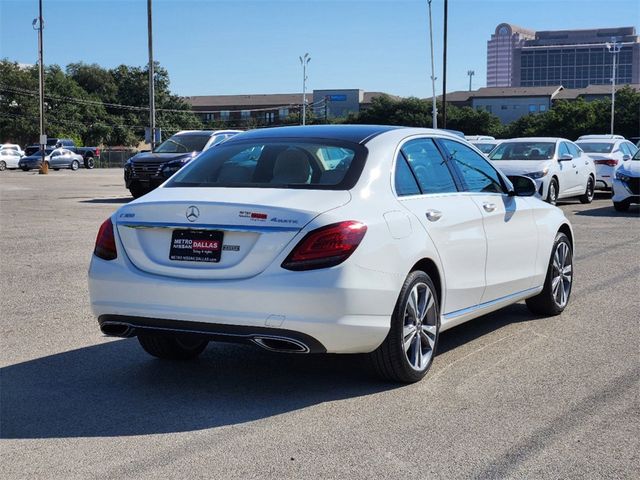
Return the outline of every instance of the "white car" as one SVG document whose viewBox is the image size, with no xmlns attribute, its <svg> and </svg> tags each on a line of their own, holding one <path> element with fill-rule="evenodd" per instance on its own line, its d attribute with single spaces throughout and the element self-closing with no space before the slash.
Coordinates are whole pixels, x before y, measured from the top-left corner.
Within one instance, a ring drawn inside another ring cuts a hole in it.
<svg viewBox="0 0 640 480">
<path fill-rule="evenodd" d="M 638 149 L 633 143 L 623 138 L 613 138 L 609 136 L 584 136 L 575 142 L 583 151 L 593 159 L 596 169 L 596 188 L 607 190 L 611 189 L 616 168 L 624 162 L 631 159 Z"/>
<path fill-rule="evenodd" d="M 4 171 L 6 169 L 14 169 L 18 168 L 18 164 L 20 160 L 21 156 L 15 150 L 11 149 L 0 149 L 0 171 Z"/>
<path fill-rule="evenodd" d="M 616 170 L 613 185 L 613 202 L 614 208 L 618 211 L 628 211 L 630 204 L 640 204 L 640 150 L 638 150 L 630 161 L 626 161 Z"/>
<path fill-rule="evenodd" d="M 593 160 L 574 143 L 564 138 L 536 137 L 505 140 L 490 153 L 489 158 L 494 164 L 508 176 L 515 175 L 527 176 L 535 181 L 539 195 L 549 203 L 554 205 L 560 199 L 578 197 L 582 203 L 591 203 L 594 196 L 596 174 Z"/>
<path fill-rule="evenodd" d="M 1 145 L 0 146 L 0 151 L 7 150 L 13 150 L 19 157 L 23 157 L 26 153 L 21 149 L 19 145 L 15 144 L 3 144 Z"/>
<path fill-rule="evenodd" d="M 89 272 L 91 305 L 104 334 L 123 337 L 136 336 L 145 351 L 157 357 L 179 359 L 196 357 L 211 339 L 251 343 L 273 351 L 308 353 L 367 353 L 380 374 L 397 382 L 419 381 L 430 367 L 441 331 L 524 299 L 532 311 L 549 316 L 561 313 L 569 300 L 572 284 L 573 232 L 562 211 L 535 198 L 535 185 L 529 178 L 515 177 L 513 184 L 465 140 L 441 130 L 381 126 L 325 125 L 260 129 L 242 133 L 205 152 L 154 191 L 118 209 L 99 229 Z M 322 160 L 340 157 L 339 163 Z"/>
</svg>

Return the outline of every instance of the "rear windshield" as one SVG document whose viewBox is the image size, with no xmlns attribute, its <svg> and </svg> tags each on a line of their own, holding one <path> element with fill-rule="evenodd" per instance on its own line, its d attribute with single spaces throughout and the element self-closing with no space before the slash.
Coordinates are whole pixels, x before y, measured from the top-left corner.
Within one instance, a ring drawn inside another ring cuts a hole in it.
<svg viewBox="0 0 640 480">
<path fill-rule="evenodd" d="M 490 160 L 547 160 L 553 158 L 555 150 L 555 142 L 503 142 L 490 154 Z"/>
<path fill-rule="evenodd" d="M 251 187 L 274 188 L 337 189 L 350 189 L 355 185 L 364 165 L 367 150 L 359 145 L 346 142 L 336 142 L 324 140 L 306 140 L 296 139 L 291 141 L 280 139 L 261 140 L 225 143 L 206 151 L 172 177 L 166 187 Z"/>
<path fill-rule="evenodd" d="M 613 143 L 603 143 L 581 142 L 576 143 L 585 153 L 611 153 L 613 149 L 614 145 Z"/>
<path fill-rule="evenodd" d="M 495 147 L 496 143 L 471 143 L 482 152 L 486 154 L 487 153 L 488 153 Z"/>
<path fill-rule="evenodd" d="M 156 153 L 186 153 L 196 151 L 202 151 L 204 147 L 211 137 L 209 134 L 203 135 L 186 134 L 180 135 L 177 134 L 172 136 L 157 147 L 154 151 Z"/>
</svg>

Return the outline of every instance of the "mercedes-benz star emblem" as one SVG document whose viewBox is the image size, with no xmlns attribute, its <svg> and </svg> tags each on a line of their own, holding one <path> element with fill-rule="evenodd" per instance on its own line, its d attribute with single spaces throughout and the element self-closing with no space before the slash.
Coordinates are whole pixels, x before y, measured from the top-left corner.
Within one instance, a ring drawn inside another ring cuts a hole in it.
<svg viewBox="0 0 640 480">
<path fill-rule="evenodd" d="M 186 213 L 186 217 L 188 221 L 192 222 L 196 221 L 199 217 L 200 216 L 200 212 L 198 208 L 197 207 L 192 205 L 187 208 Z"/>
</svg>

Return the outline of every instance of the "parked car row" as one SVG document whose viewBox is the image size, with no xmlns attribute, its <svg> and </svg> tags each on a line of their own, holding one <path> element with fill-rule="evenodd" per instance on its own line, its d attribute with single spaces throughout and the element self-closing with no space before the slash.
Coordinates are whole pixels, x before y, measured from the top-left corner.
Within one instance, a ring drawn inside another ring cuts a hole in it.
<svg viewBox="0 0 640 480">
<path fill-rule="evenodd" d="M 77 147 L 72 139 L 62 138 L 48 138 L 45 150 L 46 161 L 49 161 L 49 155 L 58 149 L 61 153 L 56 153 L 56 157 L 62 155 L 62 158 L 56 159 L 57 168 L 73 168 L 74 164 L 73 161 L 78 159 L 78 167 L 83 166 L 89 169 L 94 168 L 96 160 L 100 155 L 100 149 L 97 147 Z M 27 170 L 40 167 L 41 159 L 41 146 L 36 144 L 27 146 L 24 151 L 17 144 L 2 144 L 0 147 L 0 156 L 3 157 L 0 164 L 0 171 L 9 168 L 20 168 Z M 29 158 L 20 164 L 17 163 L 25 157 Z M 70 154 L 74 155 L 72 158 Z"/>
</svg>

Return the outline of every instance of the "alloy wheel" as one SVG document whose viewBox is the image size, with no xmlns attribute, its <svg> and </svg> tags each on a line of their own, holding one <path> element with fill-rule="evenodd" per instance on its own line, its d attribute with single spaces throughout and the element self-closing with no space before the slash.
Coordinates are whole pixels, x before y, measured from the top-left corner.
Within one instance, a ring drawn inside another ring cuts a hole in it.
<svg viewBox="0 0 640 480">
<path fill-rule="evenodd" d="M 434 351 L 437 334 L 437 315 L 434 294 L 426 283 L 417 283 L 412 289 L 406 303 L 404 311 L 403 338 L 404 351 L 409 364 L 413 370 L 421 371 L 429 366 Z"/>
<path fill-rule="evenodd" d="M 573 276 L 572 265 L 572 259 L 570 247 L 564 242 L 559 242 L 555 251 L 553 260 L 552 283 L 552 293 L 554 300 L 559 307 L 566 307 L 571 289 Z"/>
</svg>

